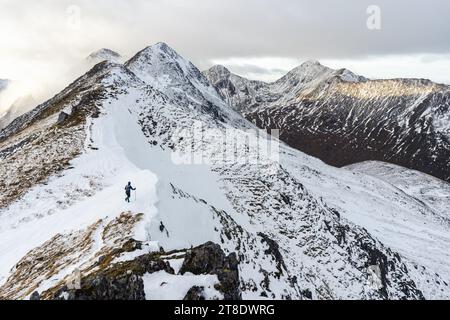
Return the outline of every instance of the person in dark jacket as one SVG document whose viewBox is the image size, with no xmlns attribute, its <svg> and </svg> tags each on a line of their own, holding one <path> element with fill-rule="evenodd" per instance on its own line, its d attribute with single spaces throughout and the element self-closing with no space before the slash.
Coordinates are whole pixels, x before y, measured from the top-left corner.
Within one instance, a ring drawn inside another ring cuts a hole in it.
<svg viewBox="0 0 450 320">
<path fill-rule="evenodd" d="M 131 190 L 136 190 L 136 188 L 134 188 L 131 186 L 131 182 L 127 182 L 129 183 L 125 186 L 125 190 L 126 196 L 125 201 L 130 202 Z"/>
</svg>

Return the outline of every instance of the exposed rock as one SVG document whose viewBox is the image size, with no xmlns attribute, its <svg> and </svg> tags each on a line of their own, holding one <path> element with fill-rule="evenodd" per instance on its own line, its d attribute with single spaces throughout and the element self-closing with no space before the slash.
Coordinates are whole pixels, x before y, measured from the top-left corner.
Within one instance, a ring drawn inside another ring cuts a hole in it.
<svg viewBox="0 0 450 320">
<path fill-rule="evenodd" d="M 196 286 L 192 286 L 194 287 L 190 288 L 183 300 L 205 300 L 204 289 L 204 287 Z"/>
<path fill-rule="evenodd" d="M 283 269 L 286 269 L 286 267 L 282 256 L 279 250 L 279 246 L 277 242 L 269 238 L 268 236 L 261 232 L 260 231 L 257 235 L 261 237 L 263 242 L 264 242 L 268 245 L 268 249 L 265 252 L 265 254 L 272 255 L 276 261 L 277 263 L 277 268 L 280 274 L 284 273 L 283 272 Z"/>
<path fill-rule="evenodd" d="M 81 278 L 81 289 L 70 288 L 66 285 L 52 293 L 52 299 L 76 300 L 145 300 L 145 293 L 142 275 L 162 271 L 172 274 L 175 273 L 168 262 L 161 258 L 174 253 L 154 252 L 137 257 L 133 260 L 104 266 L 99 262 L 100 271 L 96 271 Z M 187 251 L 180 275 L 189 272 L 199 275 L 210 274 L 216 274 L 220 283 L 216 288 L 223 294 L 225 299 L 241 299 L 239 287 L 238 263 L 234 253 L 226 256 L 219 245 L 209 242 L 208 243 Z M 204 287 L 194 286 L 186 293 L 185 300 L 205 300 Z M 108 261 L 107 257 L 103 257 L 101 261 Z"/>
<path fill-rule="evenodd" d="M 69 114 L 66 113 L 62 111 L 63 112 L 60 112 L 58 117 L 57 124 L 61 124 L 65 122 L 69 117 Z"/>
<path fill-rule="evenodd" d="M 208 242 L 200 246 L 194 248 L 188 251 L 180 271 L 180 275 L 189 272 L 197 275 L 204 274 L 217 274 L 220 284 L 217 289 L 224 294 L 224 298 L 227 300 L 241 300 L 241 295 L 239 287 L 239 275 L 237 258 L 235 253 L 231 253 L 227 257 L 219 245 L 212 242 Z"/>
<path fill-rule="evenodd" d="M 303 291 L 302 289 L 302 293 L 301 291 L 303 297 L 304 297 L 311 300 L 313 298 L 312 295 L 311 291 L 308 289 L 304 289 Z"/>
<path fill-rule="evenodd" d="M 53 299 L 78 300 L 145 300 L 145 294 L 142 276 L 147 273 L 152 273 L 164 270 L 169 273 L 175 273 L 168 263 L 162 260 L 159 253 L 149 253 L 151 254 L 142 255 L 131 261 L 114 264 L 106 269 L 89 275 L 81 279 L 81 289 L 69 289 L 66 285 L 53 295 Z"/>
<path fill-rule="evenodd" d="M 116 278 L 107 276 L 103 274 L 101 274 L 91 279 L 82 279 L 82 289 L 70 289 L 64 287 L 56 293 L 54 299 L 75 300 L 145 300 L 145 295 L 143 282 L 142 278 L 135 274 L 126 274 Z"/>
<path fill-rule="evenodd" d="M 30 300 L 40 300 L 40 296 L 38 292 L 36 291 L 34 291 L 30 297 Z"/>
</svg>

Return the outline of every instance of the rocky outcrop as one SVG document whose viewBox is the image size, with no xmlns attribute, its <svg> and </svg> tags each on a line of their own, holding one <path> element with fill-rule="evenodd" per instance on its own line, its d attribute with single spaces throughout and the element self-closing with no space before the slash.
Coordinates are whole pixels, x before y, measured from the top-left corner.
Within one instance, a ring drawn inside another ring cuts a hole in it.
<svg viewBox="0 0 450 320">
<path fill-rule="evenodd" d="M 208 242 L 202 245 L 187 251 L 185 259 L 180 270 L 180 275 L 189 272 L 197 275 L 202 274 L 213 274 L 217 275 L 221 285 L 217 288 L 224 296 L 225 300 L 241 300 L 241 295 L 239 287 L 239 280 L 238 261 L 235 253 L 231 253 L 227 257 L 219 245 L 212 242 Z M 191 295 L 195 292 L 198 294 L 198 289 L 192 289 Z"/>
<path fill-rule="evenodd" d="M 65 122 L 69 117 L 69 116 L 70 115 L 65 112 L 60 112 L 58 116 L 57 124 L 61 124 Z"/>
<path fill-rule="evenodd" d="M 149 274 L 160 271 L 164 271 L 171 274 L 175 273 L 168 262 L 162 260 L 159 253 L 151 253 L 140 256 L 133 260 L 109 265 L 108 261 L 108 257 L 101 257 L 98 264 L 99 270 L 81 278 L 80 284 L 80 288 L 70 288 L 66 285 L 52 294 L 51 299 L 78 300 L 145 300 L 144 284 L 142 278 L 144 274 Z"/>
<path fill-rule="evenodd" d="M 103 274 L 98 275 L 92 279 L 83 279 L 83 286 L 79 289 L 68 289 L 68 287 L 64 287 L 57 292 L 54 298 L 58 300 L 60 299 L 65 300 L 145 300 L 144 286 L 143 283 L 142 278 L 135 274 L 131 273 L 118 276 L 119 277 L 109 277 Z"/>
<path fill-rule="evenodd" d="M 51 294 L 51 299 L 77 300 L 145 300 L 145 294 L 143 276 L 161 271 L 171 274 L 175 273 L 170 264 L 164 257 L 174 253 L 161 251 L 147 254 L 138 257 L 133 260 L 109 265 L 103 262 L 110 260 L 106 257 L 99 259 L 98 266 L 100 270 L 81 278 L 79 288 L 72 288 L 66 285 Z M 222 293 L 225 299 L 231 299 L 236 300 L 241 298 L 239 287 L 238 262 L 234 253 L 226 256 L 220 246 L 210 242 L 190 250 L 177 251 L 177 255 L 185 253 L 185 259 L 179 273 L 181 275 L 188 272 L 198 275 L 213 274 L 218 276 L 219 282 L 216 289 Z M 204 287 L 194 286 L 186 293 L 185 300 L 205 300 Z M 43 295 L 48 295 L 52 288 Z"/>
<path fill-rule="evenodd" d="M 202 300 L 206 300 L 204 291 L 204 287 L 200 286 L 192 286 L 194 287 L 190 288 L 183 300 L 190 300 L 195 301 Z"/>
</svg>

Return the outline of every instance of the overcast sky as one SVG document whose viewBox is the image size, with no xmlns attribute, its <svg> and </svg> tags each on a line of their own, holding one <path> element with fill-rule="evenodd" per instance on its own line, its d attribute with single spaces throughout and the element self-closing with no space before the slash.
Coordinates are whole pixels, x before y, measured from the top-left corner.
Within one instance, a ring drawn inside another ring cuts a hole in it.
<svg viewBox="0 0 450 320">
<path fill-rule="evenodd" d="M 236 73 L 252 78 L 272 81 L 307 59 L 314 59 L 334 68 L 346 67 L 357 73 L 373 78 L 410 77 L 429 78 L 438 82 L 450 83 L 450 0 L 347 0 L 343 1 L 255 0 L 41 0 L 0 0 L 0 77 L 26 82 L 31 86 L 59 88 L 69 80 L 77 63 L 94 50 L 104 47 L 110 48 L 125 56 L 129 57 L 142 48 L 160 41 L 166 42 L 202 70 L 220 62 Z M 377 14 L 371 5 L 381 10 Z M 367 27 L 368 18 L 372 28 Z"/>
</svg>

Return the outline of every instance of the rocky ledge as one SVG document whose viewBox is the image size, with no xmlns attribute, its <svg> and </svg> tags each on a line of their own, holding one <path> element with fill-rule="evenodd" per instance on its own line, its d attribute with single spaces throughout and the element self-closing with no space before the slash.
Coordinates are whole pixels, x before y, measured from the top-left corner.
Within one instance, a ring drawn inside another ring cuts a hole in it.
<svg viewBox="0 0 450 320">
<path fill-rule="evenodd" d="M 153 252 L 139 256 L 133 260 L 108 264 L 109 257 L 100 257 L 96 271 L 80 277 L 78 289 L 67 285 L 62 287 L 49 289 L 41 294 L 35 292 L 30 299 L 83 300 L 146 300 L 143 276 L 161 271 L 174 275 L 175 271 L 170 264 L 170 259 L 184 257 L 181 268 L 177 274 L 182 275 L 189 273 L 195 275 L 216 275 L 219 281 L 214 288 L 223 295 L 224 300 L 240 300 L 241 298 L 238 266 L 239 264 L 235 253 L 226 255 L 219 245 L 212 242 L 208 242 L 195 248 L 166 252 L 162 249 L 158 252 Z M 205 288 L 201 286 L 194 286 L 189 289 L 184 298 L 186 300 L 206 300 Z M 137 240 L 134 247 L 139 248 L 140 244 Z"/>
</svg>

